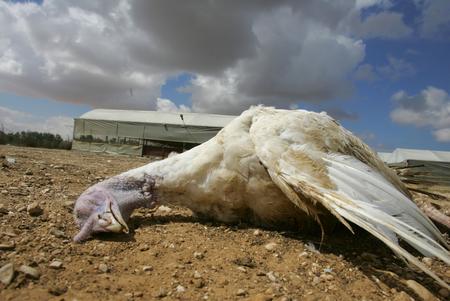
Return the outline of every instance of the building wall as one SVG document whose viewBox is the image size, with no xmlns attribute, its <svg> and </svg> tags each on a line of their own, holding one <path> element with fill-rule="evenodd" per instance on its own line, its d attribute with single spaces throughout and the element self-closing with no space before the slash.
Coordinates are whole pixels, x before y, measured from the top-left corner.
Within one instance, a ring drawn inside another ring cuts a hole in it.
<svg viewBox="0 0 450 301">
<path fill-rule="evenodd" d="M 215 127 L 191 127 L 175 125 L 161 124 L 124 122 L 80 119 L 75 119 L 73 145 L 73 149 L 98 152 L 104 152 L 135 155 L 152 155 L 159 154 L 166 155 L 172 151 L 180 152 L 202 143 L 213 137 L 219 132 L 221 128 Z"/>
</svg>

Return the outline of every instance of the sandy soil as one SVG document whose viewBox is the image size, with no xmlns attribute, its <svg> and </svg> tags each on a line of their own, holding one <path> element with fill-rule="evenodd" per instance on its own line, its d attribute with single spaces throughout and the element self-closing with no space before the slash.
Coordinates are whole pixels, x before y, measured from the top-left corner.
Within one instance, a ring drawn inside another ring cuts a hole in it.
<svg viewBox="0 0 450 301">
<path fill-rule="evenodd" d="M 142 210 L 135 212 L 130 223 L 133 230 L 130 235 L 107 235 L 97 236 L 83 244 L 74 244 L 71 239 L 77 231 L 72 214 L 73 201 L 85 188 L 107 177 L 146 163 L 149 159 L 99 154 L 0 146 L 0 266 L 5 284 L 0 282 L 0 300 L 243 300 L 432 300 L 448 298 L 448 291 L 440 288 L 429 276 L 407 267 L 379 242 L 361 230 L 355 236 L 340 228 L 329 234 L 320 246 L 320 235 L 259 229 L 246 224 L 230 225 L 199 221 L 183 208 L 164 208 L 154 212 Z M 448 282 L 450 282 L 450 270 L 442 263 L 426 258 L 422 260 Z"/>
</svg>

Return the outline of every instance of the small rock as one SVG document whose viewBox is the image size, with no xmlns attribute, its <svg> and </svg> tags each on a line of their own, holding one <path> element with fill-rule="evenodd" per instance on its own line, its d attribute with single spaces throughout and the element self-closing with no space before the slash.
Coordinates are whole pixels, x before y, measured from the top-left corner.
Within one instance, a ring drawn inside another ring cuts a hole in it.
<svg viewBox="0 0 450 301">
<path fill-rule="evenodd" d="M 194 252 L 193 257 L 194 255 L 194 258 L 198 259 L 202 259 L 204 258 L 204 254 L 201 252 Z"/>
<path fill-rule="evenodd" d="M 334 279 L 334 276 L 330 274 L 324 274 L 326 273 L 320 275 L 320 279 L 329 280 L 327 281 Z"/>
<path fill-rule="evenodd" d="M 6 207 L 5 208 L 3 204 L 0 204 L 0 215 L 5 215 L 9 213 L 9 211 Z"/>
<path fill-rule="evenodd" d="M 134 291 L 133 296 L 138 298 L 143 297 L 144 293 L 143 295 L 143 292 L 137 291 L 139 292 L 135 292 Z"/>
<path fill-rule="evenodd" d="M 12 243 L 5 244 L 1 243 L 3 244 L 0 244 L 0 250 L 14 250 L 15 248 L 15 244 L 13 241 Z"/>
<path fill-rule="evenodd" d="M 241 266 L 238 266 L 237 269 L 242 272 L 245 273 L 248 271 L 243 267 Z"/>
<path fill-rule="evenodd" d="M 173 210 L 171 208 L 163 205 L 161 205 L 161 207 L 160 205 L 156 211 L 158 213 L 169 213 Z"/>
<path fill-rule="evenodd" d="M 271 251 L 275 250 L 277 248 L 277 244 L 273 242 L 271 242 L 267 244 L 264 247 L 266 250 Z"/>
<path fill-rule="evenodd" d="M 312 283 L 314 284 L 312 285 L 315 285 L 319 283 L 320 283 L 321 279 L 319 277 L 315 276 L 313 279 Z"/>
<path fill-rule="evenodd" d="M 33 203 L 28 205 L 27 207 L 27 211 L 29 215 L 34 217 L 39 216 L 43 214 L 43 209 L 39 206 L 40 205 L 36 202 Z"/>
<path fill-rule="evenodd" d="M 252 258 L 248 257 L 243 257 L 235 259 L 232 262 L 237 265 L 252 268 L 256 267 L 256 263 L 255 262 Z"/>
<path fill-rule="evenodd" d="M 143 266 L 142 269 L 144 272 L 148 272 L 153 271 L 153 266 Z"/>
<path fill-rule="evenodd" d="M 6 264 L 0 268 L 0 282 L 2 282 L 5 286 L 9 285 L 12 281 L 14 277 L 14 267 L 12 263 L 8 263 Z"/>
<path fill-rule="evenodd" d="M 33 171 L 31 169 L 27 169 L 25 172 L 25 175 L 33 175 Z"/>
<path fill-rule="evenodd" d="M 315 253 L 319 253 L 319 252 L 315 246 L 313 242 L 307 242 L 307 244 L 305 246 L 306 249 L 310 251 Z"/>
<path fill-rule="evenodd" d="M 200 273 L 198 271 L 194 271 L 194 276 L 193 274 L 194 278 L 198 279 L 202 277 Z"/>
<path fill-rule="evenodd" d="M 194 287 L 199 288 L 201 288 L 205 286 L 205 283 L 203 279 L 194 279 L 193 283 L 194 285 Z"/>
<path fill-rule="evenodd" d="M 65 286 L 55 286 L 48 288 L 48 292 L 51 294 L 55 296 L 59 296 L 62 295 L 67 292 L 68 288 Z"/>
<path fill-rule="evenodd" d="M 110 269 L 109 268 L 106 264 L 102 263 L 100 263 L 98 267 L 99 270 L 104 273 L 108 273 Z"/>
<path fill-rule="evenodd" d="M 26 211 L 27 207 L 25 206 L 19 206 L 19 208 L 18 206 L 16 210 L 19 212 L 21 212 Z"/>
<path fill-rule="evenodd" d="M 431 258 L 427 257 L 423 257 L 422 260 L 423 263 L 429 267 L 432 265 L 433 261 Z"/>
<path fill-rule="evenodd" d="M 237 296 L 245 296 L 247 293 L 247 291 L 243 289 L 238 289 L 236 293 Z"/>
<path fill-rule="evenodd" d="M 182 293 L 186 291 L 186 288 L 183 286 L 182 285 L 178 285 L 176 288 L 176 292 L 178 293 Z"/>
<path fill-rule="evenodd" d="M 406 282 L 407 286 L 413 290 L 417 295 L 425 301 L 429 301 L 436 300 L 438 299 L 427 289 L 423 286 L 417 282 L 413 280 L 407 280 Z"/>
<path fill-rule="evenodd" d="M 61 269 L 63 265 L 63 263 L 61 261 L 55 260 L 51 262 L 49 266 L 50 268 L 55 269 Z"/>
<path fill-rule="evenodd" d="M 142 251 L 146 251 L 150 249 L 149 245 L 147 244 L 143 244 L 145 245 L 140 246 L 139 250 Z"/>
<path fill-rule="evenodd" d="M 18 271 L 23 273 L 28 276 L 34 279 L 39 279 L 40 275 L 40 272 L 36 269 L 26 265 L 21 265 L 18 269 Z"/>
<path fill-rule="evenodd" d="M 269 271 L 266 275 L 269 279 L 270 281 L 274 282 L 278 281 L 277 280 L 276 276 L 275 276 L 273 271 Z"/>
<path fill-rule="evenodd" d="M 254 231 L 253 234 L 253 235 L 258 236 L 260 236 L 262 234 L 261 230 L 258 229 Z"/>
<path fill-rule="evenodd" d="M 51 234 L 58 238 L 66 238 L 66 236 L 64 232 L 55 228 L 53 228 L 50 230 L 50 234 Z"/>
<path fill-rule="evenodd" d="M 448 298 L 450 295 L 449 289 L 448 291 L 446 288 L 441 288 L 438 292 L 440 296 L 445 297 L 443 298 Z"/>
<path fill-rule="evenodd" d="M 73 201 L 66 201 L 63 203 L 63 207 L 65 208 L 70 212 L 72 212 L 74 207 L 75 202 Z"/>
</svg>

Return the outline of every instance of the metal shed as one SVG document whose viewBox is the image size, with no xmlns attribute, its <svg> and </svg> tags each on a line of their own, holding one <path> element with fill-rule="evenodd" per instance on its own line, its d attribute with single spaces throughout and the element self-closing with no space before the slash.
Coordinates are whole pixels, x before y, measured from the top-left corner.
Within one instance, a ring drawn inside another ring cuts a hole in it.
<svg viewBox="0 0 450 301">
<path fill-rule="evenodd" d="M 166 155 L 172 151 L 180 152 L 207 141 L 214 136 L 236 116 L 193 113 L 179 113 L 152 111 L 118 110 L 105 109 L 95 109 L 84 114 L 74 120 L 74 135 L 72 149 L 87 151 L 115 153 L 133 155 Z"/>
</svg>

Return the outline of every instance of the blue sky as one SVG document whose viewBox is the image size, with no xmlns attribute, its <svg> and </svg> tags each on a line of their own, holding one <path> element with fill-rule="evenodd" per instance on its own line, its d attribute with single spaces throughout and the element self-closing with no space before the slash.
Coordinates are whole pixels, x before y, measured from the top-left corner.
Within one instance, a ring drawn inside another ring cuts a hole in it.
<svg viewBox="0 0 450 301">
<path fill-rule="evenodd" d="M 94 108 L 140 109 L 170 111 L 180 110 L 226 114 L 237 114 L 249 106 L 258 103 L 284 108 L 297 108 L 328 112 L 377 150 L 392 150 L 398 147 L 443 150 L 450 150 L 450 0 L 426 1 L 353 0 L 330 3 L 320 0 L 307 5 L 296 1 L 250 2 L 246 5 L 221 1 L 205 4 L 195 2 L 159 1 L 124 1 L 97 1 L 8 1 L 0 2 L 0 27 L 8 29 L 0 32 L 0 120 L 4 128 L 12 130 L 35 129 L 70 135 L 72 119 Z"/>
</svg>

